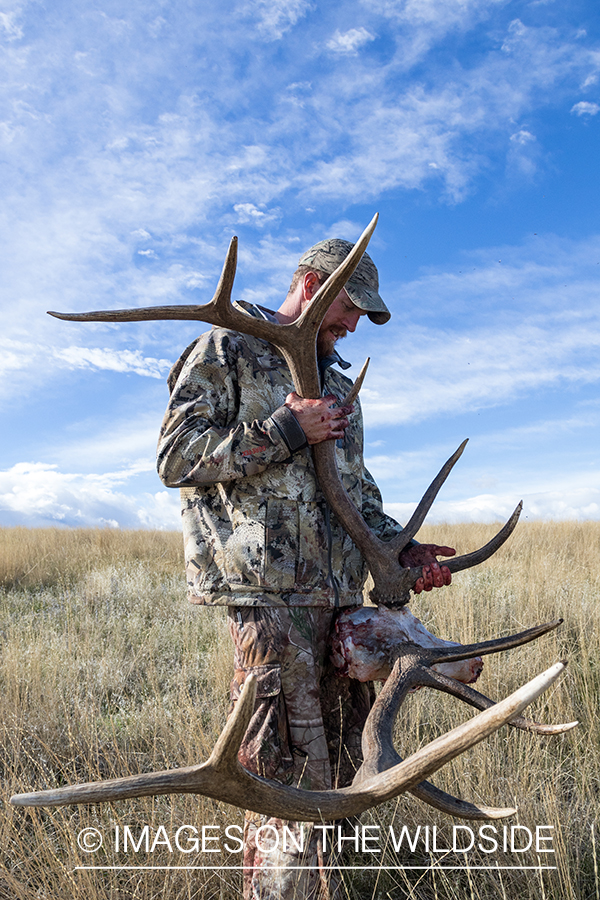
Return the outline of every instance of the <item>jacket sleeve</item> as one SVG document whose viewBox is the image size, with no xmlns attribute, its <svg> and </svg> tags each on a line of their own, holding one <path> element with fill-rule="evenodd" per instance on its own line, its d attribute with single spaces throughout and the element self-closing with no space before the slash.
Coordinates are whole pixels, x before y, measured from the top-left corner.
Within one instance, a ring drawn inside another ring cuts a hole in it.
<svg viewBox="0 0 600 900">
<path fill-rule="evenodd" d="M 239 421 L 239 391 L 237 365 L 240 349 L 234 334 L 218 329 L 202 335 L 183 361 L 162 424 L 158 443 L 157 462 L 158 473 L 164 484 L 171 487 L 186 487 L 194 485 L 228 481 L 261 473 L 271 464 L 283 462 L 305 443 L 304 433 L 290 411 L 285 406 L 275 410 L 263 420 Z"/>
</svg>

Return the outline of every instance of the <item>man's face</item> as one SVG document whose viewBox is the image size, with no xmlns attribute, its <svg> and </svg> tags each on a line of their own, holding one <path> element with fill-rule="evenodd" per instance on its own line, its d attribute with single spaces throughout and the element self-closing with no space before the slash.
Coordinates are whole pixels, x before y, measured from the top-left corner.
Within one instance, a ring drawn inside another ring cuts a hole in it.
<svg viewBox="0 0 600 900">
<path fill-rule="evenodd" d="M 347 332 L 353 333 L 361 316 L 366 315 L 366 311 L 359 310 L 352 302 L 343 288 L 331 305 L 322 322 L 317 339 L 317 354 L 319 358 L 324 358 L 333 352 L 336 341 L 346 336 Z"/>
</svg>

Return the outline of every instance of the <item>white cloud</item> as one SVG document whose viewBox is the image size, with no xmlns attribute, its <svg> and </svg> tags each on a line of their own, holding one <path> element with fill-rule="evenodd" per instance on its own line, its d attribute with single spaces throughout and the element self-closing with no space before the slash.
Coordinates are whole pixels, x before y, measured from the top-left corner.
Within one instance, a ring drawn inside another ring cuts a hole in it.
<svg viewBox="0 0 600 900">
<path fill-rule="evenodd" d="M 180 527 L 180 512 L 177 492 L 164 490 L 151 494 L 147 493 L 135 496 L 125 494 L 117 488 L 126 483 L 137 471 L 129 469 L 97 475 L 85 475 L 59 472 L 56 466 L 40 463 L 20 463 L 0 473 L 0 509 L 4 523 L 32 527 L 44 527 L 55 525 L 74 527 L 95 527 L 176 529 Z"/>
<path fill-rule="evenodd" d="M 61 348 L 53 347 L 0 338 L 0 347 L 3 351 L 0 357 L 0 372 L 7 373 L 11 371 L 24 369 L 39 373 L 42 368 L 47 378 L 52 362 L 59 368 L 104 370 L 124 373 L 132 372 L 140 376 L 163 379 L 173 363 L 169 360 L 143 356 L 139 350 L 120 350 L 109 348 L 99 348 L 76 346 Z"/>
<path fill-rule="evenodd" d="M 249 0 L 243 8 L 250 16 L 256 20 L 259 33 L 269 40 L 278 40 L 303 17 L 311 9 L 312 5 L 308 0 Z"/>
<path fill-rule="evenodd" d="M 404 363 L 392 335 L 388 335 L 388 346 L 370 354 L 375 364 L 361 395 L 367 421 L 371 426 L 422 420 L 440 412 L 456 415 L 508 403 L 520 395 L 551 386 L 600 382 L 600 321 L 593 319 L 586 325 L 562 325 L 558 333 L 551 328 L 559 323 L 546 321 L 547 328 L 516 324 L 510 327 L 471 330 L 467 336 L 439 331 L 433 337 L 429 329 L 410 326 L 404 329 L 402 338 L 404 345 L 422 348 L 416 359 L 412 354 Z M 399 395 L 389 391 L 390 371 L 404 387 Z"/>
<path fill-rule="evenodd" d="M 324 180 L 331 195 L 346 198 L 349 179 L 359 193 L 393 185 L 418 186 L 431 176 L 445 178 L 451 194 L 459 195 L 472 175 L 472 132 L 503 127 L 531 105 L 533 91 L 557 82 L 582 68 L 589 57 L 585 49 L 562 46 L 553 33 L 513 26 L 511 53 L 503 58 L 493 50 L 474 67 L 446 72 L 434 68 L 428 83 L 399 83 L 393 74 L 404 58 L 400 49 L 391 63 L 377 68 L 346 70 L 342 52 L 338 55 L 340 68 L 331 72 L 311 66 L 311 103 L 303 98 L 306 114 L 312 115 L 310 143 L 296 140 L 304 129 L 303 113 L 297 106 L 279 116 L 280 104 L 289 101 L 290 87 L 279 93 L 278 86 L 286 86 L 287 70 L 297 76 L 298 67 L 278 60 L 278 85 L 268 84 L 253 70 L 244 81 L 243 91 L 249 99 L 240 106 L 234 128 L 214 100 L 222 93 L 237 107 L 241 100 L 240 87 L 231 80 L 229 47 L 236 29 L 225 42 L 215 39 L 213 46 L 219 48 L 219 66 L 199 98 L 195 86 L 184 81 L 177 105 L 150 122 L 139 123 L 126 109 L 111 111 L 110 128 L 104 146 L 114 149 L 103 153 L 99 145 L 68 170 L 77 194 L 82 184 L 96 192 L 95 208 L 106 228 L 115 217 L 123 228 L 129 218 L 134 228 L 163 233 L 177 222 L 180 230 L 227 203 L 253 204 L 256 208 L 295 185 L 311 184 L 317 196 Z M 405 4 L 403 15 L 413 21 L 432 20 L 433 14 L 458 16 L 487 7 L 481 3 L 431 4 Z M 251 7 L 278 20 L 295 21 L 308 4 L 280 3 Z M 374 36 L 365 26 L 337 33 L 336 49 L 350 51 Z M 317 147 L 333 158 L 322 178 L 310 179 Z M 157 46 L 140 44 L 136 60 L 145 68 Z M 84 92 L 74 84 L 71 103 L 80 106 Z M 348 135 L 343 152 L 335 147 L 338 132 Z M 51 114 L 60 121 L 63 111 L 59 105 Z M 158 64 L 175 65 L 174 61 L 157 59 Z M 292 77 L 289 85 L 307 85 Z M 46 111 L 31 104 L 39 117 Z M 207 46 L 207 65 L 214 51 Z M 55 186 L 68 190 L 68 182 Z"/>
<path fill-rule="evenodd" d="M 336 31 L 330 40 L 327 42 L 326 47 L 334 53 L 351 54 L 356 54 L 361 47 L 375 39 L 375 35 L 371 34 L 365 27 L 351 29 L 345 32 Z"/>
<path fill-rule="evenodd" d="M 329 234 L 351 241 L 356 241 L 360 236 L 364 228 L 364 222 L 362 224 L 352 220 L 343 218 L 333 223 L 332 224 L 329 229 Z"/>
<path fill-rule="evenodd" d="M 374 73 L 359 56 L 352 71 L 347 71 L 343 86 L 323 92 L 319 105 L 326 122 L 340 123 L 340 95 L 351 105 L 352 115 L 341 124 L 346 136 L 340 152 L 319 162 L 310 172 L 300 176 L 310 190 L 330 198 L 349 196 L 362 199 L 397 187 L 422 189 L 431 178 L 439 182 L 452 202 L 458 202 L 466 195 L 486 160 L 471 151 L 476 141 L 480 147 L 485 137 L 510 128 L 544 97 L 549 101 L 553 91 L 577 79 L 583 71 L 599 64 L 587 49 L 561 41 L 559 34 L 551 29 L 529 27 L 517 20 L 509 26 L 502 50 L 492 49 L 469 66 L 454 66 L 447 70 L 435 67 L 427 79 L 398 81 L 390 74 L 405 70 L 408 65 L 404 48 L 399 46 L 393 64 Z M 524 175 L 534 174 L 535 162 L 532 156 L 520 156 L 514 162 Z M 531 132 L 524 128 L 511 144 L 517 141 L 536 144 L 527 137 Z M 370 90 L 364 90 L 365 80 Z"/>
<path fill-rule="evenodd" d="M 595 440 L 600 428 L 600 414 L 596 404 L 592 409 L 584 405 L 572 414 L 536 419 L 536 407 L 527 406 L 528 413 L 524 424 L 513 406 L 509 418 L 497 417 L 495 428 L 475 435 L 444 485 L 441 494 L 442 499 L 451 496 L 455 501 L 465 495 L 473 497 L 473 490 L 503 492 L 504 486 L 510 486 L 510 493 L 506 493 L 506 503 L 515 505 L 519 497 L 545 494 L 558 489 L 566 496 L 600 488 L 600 472 L 596 464 Z M 397 439 L 388 443 L 395 448 L 393 453 L 372 453 L 368 443 L 365 464 L 384 490 L 384 496 L 391 490 L 398 496 L 413 495 L 415 485 L 420 485 L 422 492 L 458 446 L 448 444 L 449 423 L 436 430 L 434 440 L 415 449 L 396 453 Z M 555 453 L 564 453 L 571 459 L 569 467 L 560 466 L 557 474 Z M 520 424 L 511 424 L 513 414 Z"/>
<path fill-rule="evenodd" d="M 398 34 L 400 55 L 406 65 L 412 65 L 419 61 L 434 46 L 445 38 L 449 33 L 458 32 L 466 33 L 478 23 L 484 21 L 493 15 L 497 7 L 505 5 L 506 0 L 399 0 L 369 0 L 369 7 L 385 16 L 389 21 L 388 28 L 398 29 Z"/>
<path fill-rule="evenodd" d="M 319 65 L 322 44 L 309 39 L 320 27 L 306 2 L 243 3 L 241 9 L 275 37 L 288 29 L 285 50 L 261 44 L 261 65 L 250 63 L 254 38 L 243 19 L 232 22 L 209 2 L 187 16 L 177 6 L 165 20 L 170 39 L 159 44 L 148 34 L 147 8 L 133 2 L 127 9 L 127 30 L 83 2 L 74 21 L 64 21 L 50 43 L 26 16 L 22 51 L 13 43 L 3 128 L 12 140 L 6 161 L 10 173 L 0 215 L 0 238 L 8 253 L 3 276 L 6 293 L 25 309 L 36 304 L 64 308 L 100 308 L 113 305 L 115 296 L 129 297 L 127 304 L 181 301 L 181 294 L 218 267 L 222 230 L 230 233 L 233 209 L 240 224 L 267 225 L 301 195 L 303 208 L 316 201 L 361 202 L 388 190 L 433 187 L 455 202 L 468 193 L 478 172 L 490 162 L 483 145 L 492 134 L 503 134 L 530 110 L 555 101 L 557 87 L 567 91 L 596 65 L 587 46 L 569 43 L 553 30 L 511 25 L 509 52 L 501 53 L 494 47 L 450 69 L 435 59 L 425 78 L 412 79 L 405 45 L 433 27 L 469 29 L 478 18 L 488 16 L 496 5 L 473 0 L 379 4 L 398 47 L 390 59 L 376 66 L 348 53 L 334 53 L 328 66 Z M 364 26 L 339 32 L 339 49 L 350 49 L 375 34 L 369 11 Z M 87 75 L 75 63 L 75 53 L 85 53 Z M 249 57 L 242 78 L 237 67 L 241 51 Z M 172 87 L 150 97 L 156 80 Z M 189 265 L 192 250 L 207 268 Z M 12 304 L 3 327 L 11 334 Z M 519 157 L 521 169 L 533 163 Z"/>
<path fill-rule="evenodd" d="M 510 145 L 507 157 L 507 171 L 510 176 L 517 174 L 531 179 L 536 173 L 537 169 L 537 158 L 539 155 L 539 148 L 535 137 L 531 132 L 526 129 L 522 129 L 510 136 Z"/>
<path fill-rule="evenodd" d="M 97 412 L 71 428 L 68 436 L 58 435 L 55 443 L 48 449 L 52 458 L 62 470 L 70 469 L 81 470 L 85 464 L 86 471 L 95 470 L 114 469 L 117 465 L 131 475 L 148 475 L 144 482 L 149 483 L 158 477 L 155 470 L 155 453 L 159 426 L 166 401 L 154 408 L 146 409 L 139 403 L 125 414 L 108 411 L 103 406 L 101 418 Z"/>
<path fill-rule="evenodd" d="M 574 491 L 569 485 L 562 489 L 523 495 L 523 512 L 521 516 L 523 521 L 540 519 L 547 520 L 600 520 L 600 488 L 584 488 Z M 486 523 L 497 521 L 507 521 L 515 507 L 515 492 L 508 494 L 481 494 L 458 501 L 436 500 L 427 518 L 429 524 L 469 522 Z M 384 503 L 387 513 L 402 523 L 408 521 L 416 505 L 417 497 L 413 503 Z"/>
<path fill-rule="evenodd" d="M 474 16 L 485 16 L 490 14 L 495 6 L 505 2 L 505 0 L 406 0 L 400 3 L 391 2 L 383 0 L 385 10 L 391 14 L 395 13 L 401 19 L 414 25 L 441 25 L 446 29 L 451 25 L 458 25 L 466 29 L 472 24 Z"/>
<path fill-rule="evenodd" d="M 234 211 L 237 217 L 236 220 L 238 224 L 251 224 L 257 227 L 262 228 L 271 223 L 278 217 L 279 210 L 266 211 L 252 203 L 247 202 L 234 204 Z"/>
<path fill-rule="evenodd" d="M 521 130 L 515 133 L 510 136 L 510 141 L 522 145 L 524 145 L 532 141 L 535 141 L 535 137 L 530 132 L 525 129 L 521 129 Z"/>
<path fill-rule="evenodd" d="M 579 116 L 587 115 L 594 116 L 600 111 L 600 107 L 597 103 L 585 101 L 580 101 L 571 108 L 571 112 Z"/>
<path fill-rule="evenodd" d="M 0 28 L 4 33 L 7 39 L 11 41 L 21 39 L 23 36 L 22 28 L 16 24 L 16 19 L 19 12 L 0 12 Z"/>
</svg>

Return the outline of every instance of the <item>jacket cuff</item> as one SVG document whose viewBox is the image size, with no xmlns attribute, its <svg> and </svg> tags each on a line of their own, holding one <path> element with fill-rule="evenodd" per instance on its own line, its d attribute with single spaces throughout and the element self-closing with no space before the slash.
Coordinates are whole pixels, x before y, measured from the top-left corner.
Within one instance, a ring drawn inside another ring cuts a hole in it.
<svg viewBox="0 0 600 900">
<path fill-rule="evenodd" d="M 272 422 L 280 433 L 284 440 L 291 454 L 292 454 L 308 446 L 308 442 L 305 433 L 293 413 L 285 406 L 281 406 L 273 412 L 268 421 Z"/>
</svg>

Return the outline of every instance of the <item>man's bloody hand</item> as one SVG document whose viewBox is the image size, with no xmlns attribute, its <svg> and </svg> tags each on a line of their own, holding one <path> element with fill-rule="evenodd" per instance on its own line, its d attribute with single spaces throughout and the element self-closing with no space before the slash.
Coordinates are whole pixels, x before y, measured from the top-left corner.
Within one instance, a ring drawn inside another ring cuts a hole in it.
<svg viewBox="0 0 600 900">
<path fill-rule="evenodd" d="M 423 575 L 417 581 L 412 591 L 417 594 L 424 590 L 429 592 L 434 587 L 440 587 L 451 584 L 451 573 L 447 566 L 440 566 L 437 560 L 437 556 L 454 556 L 457 551 L 453 548 L 429 544 L 419 544 L 405 548 L 400 555 L 400 561 L 403 566 L 408 567 L 423 566 Z"/>
<path fill-rule="evenodd" d="M 336 407 L 337 398 L 332 395 L 317 399 L 303 399 L 295 392 L 291 392 L 286 398 L 285 405 L 294 415 L 305 433 L 308 443 L 312 445 L 322 441 L 343 438 L 345 430 L 349 424 L 347 416 L 352 412 L 353 407 Z"/>
</svg>

